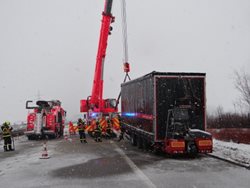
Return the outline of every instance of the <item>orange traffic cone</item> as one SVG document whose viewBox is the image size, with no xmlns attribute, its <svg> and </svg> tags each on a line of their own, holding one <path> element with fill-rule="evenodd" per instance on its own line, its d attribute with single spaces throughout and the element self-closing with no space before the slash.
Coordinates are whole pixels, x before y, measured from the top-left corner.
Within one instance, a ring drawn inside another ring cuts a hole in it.
<svg viewBox="0 0 250 188">
<path fill-rule="evenodd" d="M 68 138 L 68 135 L 64 135 L 64 138 L 67 142 Z"/>
<path fill-rule="evenodd" d="M 47 148 L 47 144 L 48 143 L 44 142 L 43 146 L 42 157 L 41 155 L 40 159 L 46 159 L 50 158 L 48 154 Z"/>
</svg>

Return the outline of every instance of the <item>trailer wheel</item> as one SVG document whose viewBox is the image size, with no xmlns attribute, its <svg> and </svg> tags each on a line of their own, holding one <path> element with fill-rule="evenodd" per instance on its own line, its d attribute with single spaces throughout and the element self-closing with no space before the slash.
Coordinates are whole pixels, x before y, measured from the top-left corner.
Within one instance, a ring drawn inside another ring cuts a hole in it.
<svg viewBox="0 0 250 188">
<path fill-rule="evenodd" d="M 187 144 L 187 149 L 188 153 L 195 154 L 199 153 L 198 152 L 198 150 L 196 144 L 193 142 L 191 142 Z"/>
<path fill-rule="evenodd" d="M 153 153 L 156 155 L 160 155 L 162 153 L 161 146 L 158 144 L 154 144 L 153 149 Z"/>
<path fill-rule="evenodd" d="M 149 149 L 149 144 L 147 140 L 145 139 L 143 139 L 143 145 L 142 143 L 143 147 L 143 150 L 148 151 Z"/>
<path fill-rule="evenodd" d="M 138 145 L 137 144 L 136 135 L 134 134 L 132 134 L 131 139 L 131 144 L 134 146 Z"/>
<path fill-rule="evenodd" d="M 63 124 L 61 124 L 60 131 L 60 137 L 63 137 L 63 128 L 64 130 L 63 126 L 64 128 Z"/>
<path fill-rule="evenodd" d="M 58 137 L 58 130 L 56 128 L 55 136 L 54 136 L 56 140 Z"/>
<path fill-rule="evenodd" d="M 143 147 L 143 139 L 140 137 L 139 136 L 137 140 L 138 144 L 137 142 L 138 149 L 142 149 Z"/>
</svg>

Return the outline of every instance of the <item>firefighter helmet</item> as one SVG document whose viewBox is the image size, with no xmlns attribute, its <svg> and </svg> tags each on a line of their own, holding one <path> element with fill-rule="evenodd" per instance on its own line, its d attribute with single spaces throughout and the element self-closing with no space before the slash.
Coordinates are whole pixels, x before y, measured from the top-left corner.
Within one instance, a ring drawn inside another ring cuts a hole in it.
<svg viewBox="0 0 250 188">
<path fill-rule="evenodd" d="M 10 122 L 8 121 L 6 121 L 2 124 L 5 126 L 9 126 L 10 124 Z"/>
<path fill-rule="evenodd" d="M 84 118 L 82 121 L 83 124 L 86 124 L 86 120 Z"/>
<path fill-rule="evenodd" d="M 96 125 L 99 125 L 100 123 L 98 119 L 96 122 Z"/>
</svg>

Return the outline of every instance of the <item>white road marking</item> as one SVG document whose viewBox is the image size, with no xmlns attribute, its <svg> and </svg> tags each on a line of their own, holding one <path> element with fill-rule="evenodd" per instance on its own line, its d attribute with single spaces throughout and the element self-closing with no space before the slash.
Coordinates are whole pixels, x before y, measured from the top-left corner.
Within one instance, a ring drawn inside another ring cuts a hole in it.
<svg viewBox="0 0 250 188">
<path fill-rule="evenodd" d="M 147 186 L 148 187 L 152 188 L 156 188 L 156 187 L 148 177 L 138 168 L 135 164 L 124 152 L 121 148 L 120 148 L 112 141 L 111 143 L 115 145 L 116 146 L 116 150 L 125 160 L 131 168 L 136 175 L 140 177 L 140 178 Z"/>
</svg>

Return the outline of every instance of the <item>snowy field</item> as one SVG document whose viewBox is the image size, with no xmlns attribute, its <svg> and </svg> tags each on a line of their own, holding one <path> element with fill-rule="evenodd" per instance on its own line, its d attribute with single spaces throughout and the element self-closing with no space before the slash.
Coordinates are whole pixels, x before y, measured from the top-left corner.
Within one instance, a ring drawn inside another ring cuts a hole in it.
<svg viewBox="0 0 250 188">
<path fill-rule="evenodd" d="M 250 168 L 250 145 L 246 144 L 239 144 L 232 142 L 227 142 L 216 140 L 214 138 L 213 142 L 214 146 L 214 150 L 212 154 L 212 155 L 229 160 L 230 161 L 241 164 L 242 165 Z"/>
</svg>

